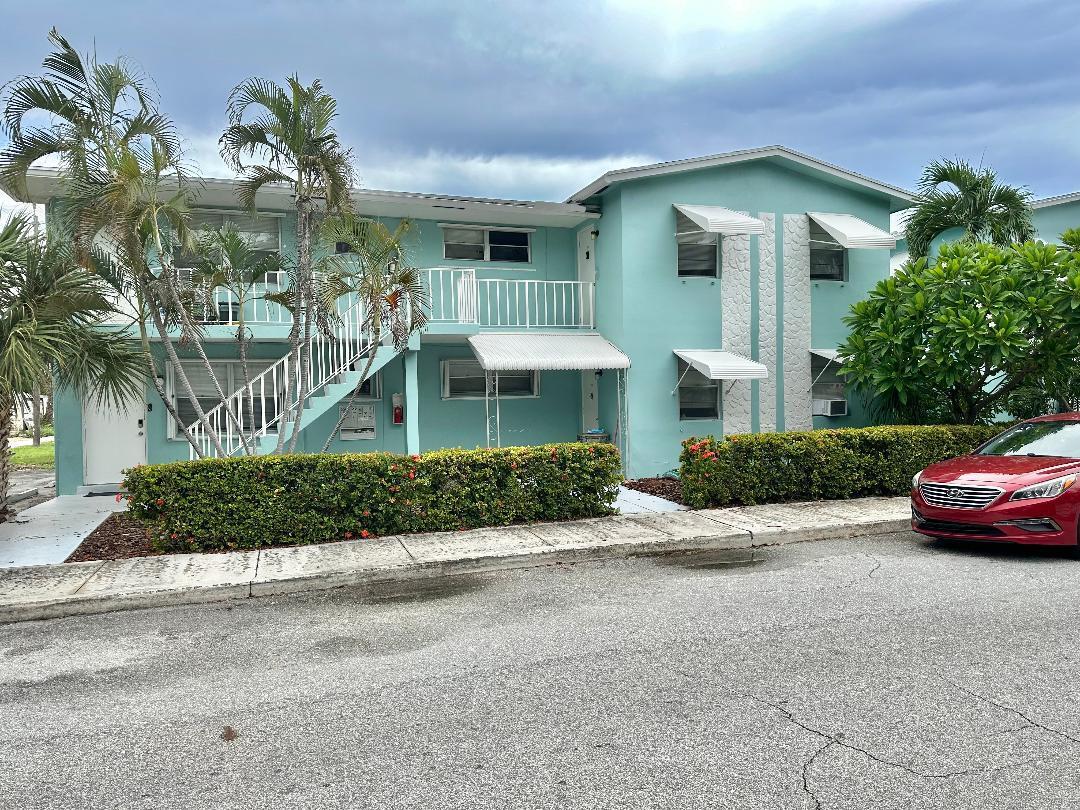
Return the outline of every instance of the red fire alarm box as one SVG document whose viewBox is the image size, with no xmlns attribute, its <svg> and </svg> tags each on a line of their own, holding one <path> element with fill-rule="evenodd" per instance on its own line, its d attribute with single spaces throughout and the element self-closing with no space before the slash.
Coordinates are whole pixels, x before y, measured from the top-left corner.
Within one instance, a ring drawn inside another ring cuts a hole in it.
<svg viewBox="0 0 1080 810">
<path fill-rule="evenodd" d="M 399 392 L 392 395 L 392 420 L 394 425 L 401 425 L 404 421 L 404 412 L 402 400 L 402 396 Z"/>
</svg>

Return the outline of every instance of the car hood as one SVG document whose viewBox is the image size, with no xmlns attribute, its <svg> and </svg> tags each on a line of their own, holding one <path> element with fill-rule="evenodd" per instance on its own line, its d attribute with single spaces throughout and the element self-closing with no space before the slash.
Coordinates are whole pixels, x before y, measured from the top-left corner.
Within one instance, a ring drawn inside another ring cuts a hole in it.
<svg viewBox="0 0 1080 810">
<path fill-rule="evenodd" d="M 1024 484 L 1033 483 L 1080 470 L 1080 459 L 1059 457 L 1014 455 L 1010 456 L 970 455 L 933 464 L 924 471 L 922 480 L 945 483 L 959 482 L 1008 483 Z"/>
</svg>

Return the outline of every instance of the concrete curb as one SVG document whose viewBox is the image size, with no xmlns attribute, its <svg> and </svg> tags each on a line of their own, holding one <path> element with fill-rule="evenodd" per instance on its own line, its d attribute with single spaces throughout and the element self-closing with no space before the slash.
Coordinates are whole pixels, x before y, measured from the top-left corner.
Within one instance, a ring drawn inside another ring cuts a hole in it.
<svg viewBox="0 0 1080 810">
<path fill-rule="evenodd" d="M 563 523 L 517 526 L 216 554 L 170 555 L 94 563 L 75 563 L 0 570 L 0 624 L 153 607 L 238 600 L 254 597 L 439 578 L 519 568 L 548 566 L 611 559 L 716 550 L 744 550 L 802 542 L 896 533 L 910 529 L 908 499 L 883 499 L 621 516 Z"/>
</svg>

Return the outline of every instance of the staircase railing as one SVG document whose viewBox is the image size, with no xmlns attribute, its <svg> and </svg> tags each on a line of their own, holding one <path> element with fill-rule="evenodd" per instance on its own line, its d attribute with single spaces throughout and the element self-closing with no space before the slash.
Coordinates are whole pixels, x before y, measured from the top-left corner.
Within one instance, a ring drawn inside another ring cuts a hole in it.
<svg viewBox="0 0 1080 810">
<path fill-rule="evenodd" d="M 225 456 L 232 456 L 242 451 L 246 442 L 256 449 L 269 431 L 288 430 L 292 423 L 288 416 L 299 411 L 305 405 L 298 400 L 303 369 L 290 352 L 207 412 L 206 419 L 217 435 Z M 318 332 L 311 338 L 307 397 L 317 395 L 323 387 L 340 375 L 352 369 L 369 348 L 371 332 L 366 328 L 363 308 L 360 301 L 355 301 L 339 312 L 327 333 Z M 222 456 L 201 420 L 188 427 L 204 457 Z M 284 402 L 286 385 L 290 382 L 290 402 Z M 190 449 L 190 458 L 197 458 L 196 449 L 193 445 Z M 248 401 L 252 412 L 249 420 Z"/>
</svg>

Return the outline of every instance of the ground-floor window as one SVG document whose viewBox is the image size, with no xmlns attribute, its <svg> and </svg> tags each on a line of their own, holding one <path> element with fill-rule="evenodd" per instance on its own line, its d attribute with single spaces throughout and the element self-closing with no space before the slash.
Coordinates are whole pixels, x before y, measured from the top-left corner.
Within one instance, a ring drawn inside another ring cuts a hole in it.
<svg viewBox="0 0 1080 810">
<path fill-rule="evenodd" d="M 273 391 L 271 380 L 264 379 L 261 385 L 255 379 L 277 361 L 270 360 L 250 360 L 248 364 L 249 376 L 254 383 L 253 416 L 256 430 L 275 418 L 281 405 L 284 380 L 278 380 L 278 391 Z M 184 360 L 181 364 L 204 413 L 218 406 L 222 402 L 203 362 Z M 183 424 L 189 426 L 199 420 L 195 407 L 170 363 L 167 368 L 167 390 Z M 211 360 L 210 366 L 223 392 L 228 396 L 240 390 L 244 385 L 243 369 L 239 360 Z M 169 419 L 168 437 L 173 438 L 182 435 L 182 431 Z"/>
<path fill-rule="evenodd" d="M 848 412 L 848 406 L 844 379 L 838 375 L 839 366 L 835 361 L 830 362 L 814 357 L 812 361 L 811 370 L 813 382 L 811 392 L 813 412 L 814 416 L 846 416 Z"/>
<path fill-rule="evenodd" d="M 720 381 L 709 379 L 680 358 L 678 362 L 678 378 L 679 416 L 680 420 L 696 420 L 707 419 L 714 420 L 722 417 Z"/>
<path fill-rule="evenodd" d="M 486 379 L 485 372 L 478 361 L 462 359 L 442 360 L 442 399 L 467 399 L 484 398 L 486 389 Z M 539 395 L 539 371 L 499 371 L 498 376 L 498 391 L 500 398 L 513 397 L 534 397 Z"/>
</svg>

